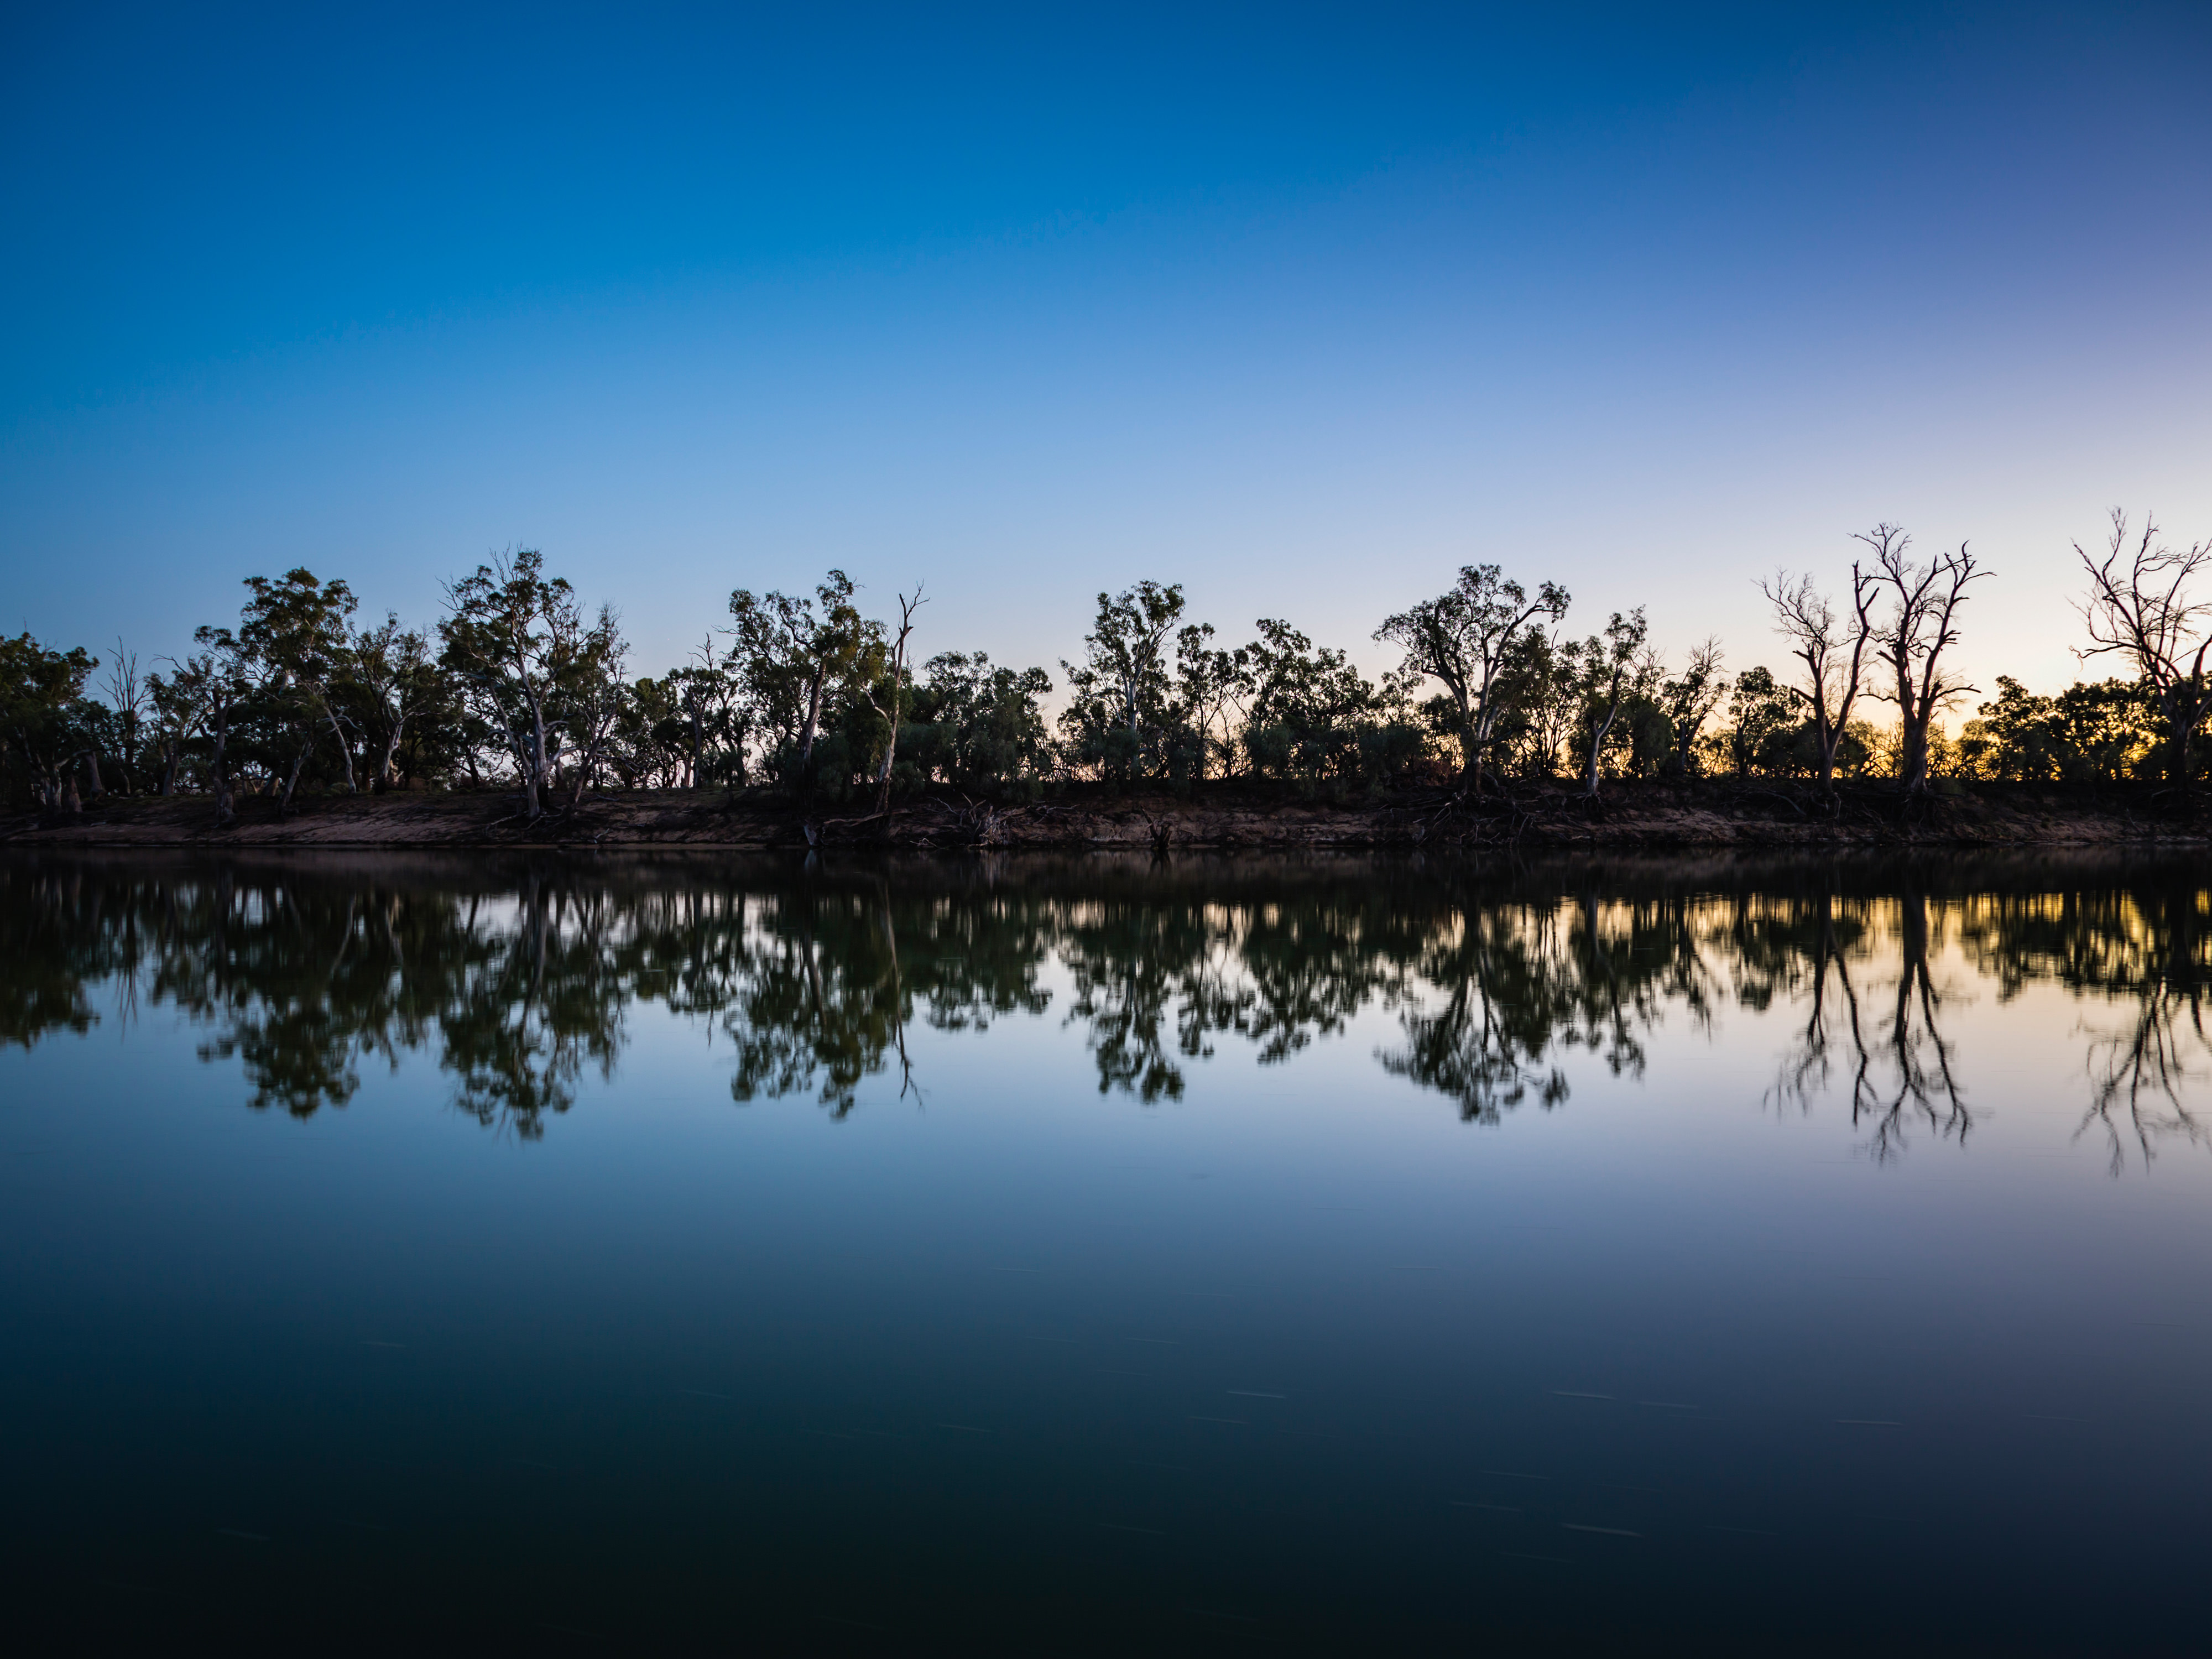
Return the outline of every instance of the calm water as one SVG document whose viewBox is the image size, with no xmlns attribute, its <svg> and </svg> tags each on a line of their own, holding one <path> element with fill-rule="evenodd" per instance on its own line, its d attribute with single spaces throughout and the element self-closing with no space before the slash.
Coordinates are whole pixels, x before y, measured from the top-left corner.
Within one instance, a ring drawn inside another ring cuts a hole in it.
<svg viewBox="0 0 2212 1659">
<path fill-rule="evenodd" d="M 0 1493 L 11 1613 L 59 1636 L 215 1631 L 306 1646 L 357 1632 L 446 1641 L 838 1651 L 1410 1649 L 1414 1650 L 2200 1651 L 2212 1431 L 2212 1055 L 2198 1019 L 2212 963 L 2212 909 L 2199 866 L 2039 863 L 1163 864 L 92 860 L 0 860 Z"/>
</svg>

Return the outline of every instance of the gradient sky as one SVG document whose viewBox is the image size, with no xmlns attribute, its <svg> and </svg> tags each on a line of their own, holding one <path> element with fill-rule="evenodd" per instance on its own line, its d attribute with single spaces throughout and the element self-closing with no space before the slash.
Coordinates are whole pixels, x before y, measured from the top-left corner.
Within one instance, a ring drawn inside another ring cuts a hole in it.
<svg viewBox="0 0 2212 1659">
<path fill-rule="evenodd" d="M 1273 614 L 1381 667 L 1373 626 L 1475 559 L 1570 586 L 1583 630 L 1638 602 L 1673 649 L 1717 630 L 1735 666 L 1781 660 L 1751 580 L 1780 563 L 1840 571 L 1854 531 L 1889 518 L 1931 546 L 1970 538 L 1995 571 L 1968 614 L 1964 665 L 2052 690 L 2075 677 L 2071 538 L 2095 538 L 2112 505 L 2151 506 L 2181 539 L 2212 537 L 2212 10 L 2203 7 L 1476 7 L 571 8 L 11 8 L 0 25 L 0 554 L 7 628 L 157 656 L 236 611 L 241 577 L 303 564 L 418 621 L 436 615 L 441 580 L 516 543 L 623 610 L 641 672 L 665 667 L 720 620 L 731 587 L 805 585 L 840 564 L 881 611 L 894 586 L 928 583 L 921 646 L 1050 665 L 1077 649 L 1094 592 L 1146 576 L 1186 582 L 1194 613 L 1237 639 Z"/>
</svg>

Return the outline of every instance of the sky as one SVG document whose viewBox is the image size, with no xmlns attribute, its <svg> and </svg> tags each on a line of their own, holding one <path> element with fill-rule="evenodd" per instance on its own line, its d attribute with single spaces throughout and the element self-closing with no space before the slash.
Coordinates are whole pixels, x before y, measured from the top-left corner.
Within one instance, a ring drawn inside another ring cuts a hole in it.
<svg viewBox="0 0 2212 1659">
<path fill-rule="evenodd" d="M 842 567 L 880 615 L 896 590 L 926 584 L 919 652 L 973 648 L 1024 666 L 1076 655 L 1098 591 L 1170 580 L 1232 642 L 1277 616 L 1376 671 L 1395 662 L 1372 629 L 1475 561 L 1570 588 L 1577 632 L 1640 604 L 1670 653 L 1718 633 L 1734 667 L 1783 661 L 1753 580 L 1781 566 L 1839 579 L 1861 529 L 1901 522 L 1927 550 L 1968 541 L 1993 572 L 1965 615 L 1961 666 L 2055 690 L 2078 674 L 2075 540 L 2095 543 L 2113 506 L 2154 512 L 2179 541 L 2212 537 L 2212 8 L 2146 6 L 653 7 L 9 7 L 0 41 L 0 627 L 155 659 L 237 611 L 243 577 L 301 566 L 350 581 L 368 611 L 434 620 L 444 581 L 515 545 L 622 611 L 637 672 L 672 666 L 726 616 L 732 587 L 798 589 Z"/>
</svg>

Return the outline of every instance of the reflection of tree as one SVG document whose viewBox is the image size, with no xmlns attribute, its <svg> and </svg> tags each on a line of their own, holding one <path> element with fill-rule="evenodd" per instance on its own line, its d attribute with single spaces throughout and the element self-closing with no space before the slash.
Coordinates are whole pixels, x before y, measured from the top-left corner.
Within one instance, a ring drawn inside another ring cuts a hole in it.
<svg viewBox="0 0 2212 1659">
<path fill-rule="evenodd" d="M 2161 985 L 2150 988 L 2140 1002 L 2137 1015 L 2125 1031 L 2100 1039 L 2093 1046 L 2089 1066 L 2093 1085 L 2092 1102 L 2081 1127 L 2101 1124 L 2107 1138 L 2111 1169 L 2116 1176 L 2125 1168 L 2127 1144 L 2132 1139 L 2148 1166 L 2160 1139 L 2179 1136 L 2193 1144 L 2212 1140 L 2212 1129 L 2184 1103 L 2184 1086 L 2191 1079 L 2191 1060 L 2212 1048 L 2212 1036 L 2206 1031 L 2202 990 L 2194 987 L 2183 992 Z"/>
<path fill-rule="evenodd" d="M 1937 1016 L 1942 1000 L 1929 970 L 1929 921 L 1925 896 L 1909 890 L 1899 901 L 1900 967 L 1889 1020 L 1880 1038 L 1888 1076 L 1883 1080 L 1863 1048 L 1854 1090 L 1853 1122 L 1870 1126 L 1872 1147 L 1878 1160 L 1885 1160 L 1902 1151 L 1910 1124 L 1923 1122 L 1934 1133 L 1964 1142 L 1974 1124 L 1954 1073 L 1952 1047 L 1942 1035 Z"/>
<path fill-rule="evenodd" d="M 1403 1049 L 1378 1055 L 1386 1070 L 1454 1098 L 1467 1121 L 1496 1123 L 1503 1111 L 1522 1104 L 1532 1089 L 1547 1109 L 1565 1100 L 1570 1089 L 1559 1068 L 1541 1069 L 1573 999 L 1566 988 L 1571 958 L 1556 946 L 1556 917 L 1544 911 L 1502 908 L 1471 913 L 1449 937 L 1437 939 L 1419 967 L 1422 978 L 1444 988 L 1441 1006 L 1412 1007 L 1401 1016 L 1407 1040 Z"/>
<path fill-rule="evenodd" d="M 1898 972 L 1886 1020 L 1870 1019 L 1853 975 L 1853 957 L 1863 963 L 1886 944 L 1861 900 L 1846 920 L 1832 890 L 1796 905 L 1762 928 L 1762 962 L 1772 963 L 1771 946 L 1787 939 L 1784 957 L 1803 965 L 1790 976 L 1805 999 L 1806 1019 L 1784 1058 L 1771 1098 L 1793 1102 L 1804 1110 L 1826 1094 L 1838 1066 L 1850 1075 L 1852 1123 L 1867 1129 L 1875 1158 L 1884 1163 L 1902 1153 L 1916 1125 L 1963 1143 L 1975 1124 L 1956 1073 L 1954 1048 L 1940 1026 L 1943 996 L 1930 971 L 1931 934 L 1927 895 L 1910 884 L 1895 902 Z M 1771 980 L 1760 980 L 1761 994 L 1771 988 Z"/>
<path fill-rule="evenodd" d="M 32 1048 L 46 1036 L 62 1032 L 85 1033 L 99 1020 L 87 992 L 88 984 L 112 970 L 104 884 L 0 864 L 0 937 L 4 937 L 6 957 L 0 963 L 0 1042 Z"/>
<path fill-rule="evenodd" d="M 1694 907 L 1680 896 L 1611 901 L 1588 889 L 1571 902 L 1489 903 L 1467 908 L 1431 936 L 1415 962 L 1415 972 L 1442 1000 L 1418 1002 L 1401 1016 L 1407 1045 L 1380 1056 L 1386 1069 L 1454 1097 L 1468 1121 L 1490 1122 L 1534 1095 L 1547 1109 L 1567 1098 L 1570 1085 L 1552 1055 L 1577 1048 L 1599 1056 L 1613 1075 L 1642 1075 L 1647 1059 L 1642 1036 L 1674 1006 L 1699 1024 L 1711 1020 L 1717 979 L 1699 939 Z"/>
<path fill-rule="evenodd" d="M 1212 1033 L 1234 1026 L 1249 1004 L 1249 990 L 1236 983 L 1225 959 L 1226 939 L 1208 924 L 1203 907 L 1183 899 L 1146 905 L 1139 896 L 1113 894 L 1096 902 L 1067 906 L 1060 951 L 1075 984 L 1068 1021 L 1085 1023 L 1103 1093 L 1119 1089 L 1147 1102 L 1181 1097 L 1185 1086 L 1182 1069 L 1169 1057 L 1164 1032 L 1174 1004 L 1174 1052 L 1188 1060 L 1210 1056 Z"/>
<path fill-rule="evenodd" d="M 447 961 L 446 993 L 438 1005 L 442 1064 L 456 1079 L 455 1105 L 488 1126 L 501 1125 L 529 1139 L 542 1135 L 546 1115 L 565 1112 L 574 1102 L 576 1082 L 587 1061 L 611 1078 L 622 1043 L 623 1009 L 634 994 L 625 981 L 615 903 L 604 890 L 572 891 L 533 876 L 526 878 L 513 918 L 496 931 L 466 929 L 464 947 Z"/>
<path fill-rule="evenodd" d="M 2189 1107 L 2185 1094 L 2212 1047 L 2205 1020 L 2205 997 L 2212 981 L 2212 932 L 2207 928 L 2207 896 L 2197 870 L 2186 866 L 2142 869 L 2123 887 L 2070 886 L 2066 891 L 1994 896 L 1984 903 L 1967 932 L 1982 969 L 2012 994 L 2029 982 L 2054 980 L 2077 994 L 2123 1006 L 2120 1026 L 2093 1036 L 2087 1060 L 2091 1097 L 2079 1131 L 2102 1130 L 2114 1175 L 2124 1170 L 2130 1144 L 2148 1165 L 2162 1139 L 2212 1142 L 2212 1128 Z"/>
<path fill-rule="evenodd" d="M 1083 1030 L 1102 1091 L 1152 1101 L 1180 1097 L 1189 1066 L 1233 1040 L 1264 1065 L 1283 1062 L 1376 1011 L 1395 1017 L 1401 1039 L 1376 1056 L 1388 1072 L 1451 1099 L 1468 1121 L 1492 1122 L 1521 1103 L 1561 1104 L 1577 1054 L 1623 1077 L 1643 1074 L 1651 1031 L 1668 1018 L 1707 1026 L 1726 994 L 1747 1012 L 1787 1006 L 1794 1033 L 1772 1096 L 1805 1107 L 1844 1093 L 1877 1158 L 1893 1157 L 1911 1131 L 1964 1139 L 1974 1127 L 1945 1007 L 1958 960 L 2008 999 L 2039 983 L 2124 1007 L 2128 1018 L 2093 1041 L 2088 1128 L 2101 1123 L 2116 1158 L 2172 1139 L 2212 1139 L 2186 1098 L 2211 1048 L 2203 1012 L 2212 957 L 2196 872 L 2130 869 L 2055 883 L 2046 872 L 1803 862 L 1759 869 L 1711 861 L 1503 869 L 1422 865 L 1065 862 L 820 866 L 398 862 L 67 860 L 0 862 L 0 1041 L 26 1045 L 94 1025 L 103 1003 L 168 1005 L 201 1030 L 203 1054 L 238 1062 L 255 1106 L 307 1116 L 356 1097 L 365 1060 L 434 1057 L 469 1115 L 529 1139 L 574 1102 L 587 1069 L 613 1075 L 632 1002 L 658 1003 L 728 1044 L 734 1098 L 811 1096 L 842 1118 L 878 1077 L 915 1092 L 915 1030 L 964 1033 L 1051 1006 L 1054 967 L 1068 975 L 1066 1019 Z"/>
</svg>

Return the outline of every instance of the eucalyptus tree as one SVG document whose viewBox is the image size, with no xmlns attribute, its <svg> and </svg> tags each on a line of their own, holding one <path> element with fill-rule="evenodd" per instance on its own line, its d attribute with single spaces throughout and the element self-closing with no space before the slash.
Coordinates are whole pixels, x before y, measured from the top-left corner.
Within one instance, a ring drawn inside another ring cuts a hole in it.
<svg viewBox="0 0 2212 1659">
<path fill-rule="evenodd" d="M 745 774 L 744 748 L 750 708 L 735 650 L 719 656 L 711 633 L 690 662 L 666 676 L 684 732 L 689 757 L 689 784 L 695 789 L 705 785 L 710 748 L 720 769 L 732 773 L 732 782 L 742 786 Z"/>
<path fill-rule="evenodd" d="M 1728 700 L 1729 723 L 1724 733 L 1728 759 L 1734 775 L 1740 779 L 1755 773 L 1778 770 L 1777 761 L 1797 725 L 1793 692 L 1776 679 L 1770 669 L 1758 665 L 1737 677 Z"/>
<path fill-rule="evenodd" d="M 1184 720 L 1197 738 L 1198 776 L 1207 776 L 1209 758 L 1218 754 L 1223 760 L 1224 772 L 1233 767 L 1236 750 L 1232 722 L 1241 699 L 1249 699 L 1255 690 L 1249 648 L 1228 649 L 1213 647 L 1214 628 L 1203 623 L 1186 625 L 1177 631 L 1175 690 Z"/>
<path fill-rule="evenodd" d="M 1583 770 L 1585 794 L 1595 799 L 1600 791 L 1601 757 L 1627 699 L 1644 689 L 1638 671 L 1643 661 L 1649 627 L 1642 607 L 1626 614 L 1613 612 L 1601 634 L 1591 636 L 1571 649 L 1585 748 Z"/>
<path fill-rule="evenodd" d="M 514 760 L 531 819 L 541 817 L 566 726 L 611 726 L 615 694 L 605 683 L 618 680 L 623 649 L 615 613 L 606 606 L 588 623 L 568 580 L 544 576 L 542 556 L 536 549 L 498 555 L 472 574 L 447 586 L 449 613 L 439 622 L 442 665 L 460 683 L 468 706 L 479 715 Z"/>
<path fill-rule="evenodd" d="M 1873 553 L 1873 580 L 1893 608 L 1873 631 L 1876 659 L 1887 669 L 1890 686 L 1876 695 L 1896 704 L 1899 714 L 1899 777 L 1909 792 L 1925 792 L 1929 777 L 1929 730 L 1935 715 L 1956 697 L 1978 690 L 1943 668 L 1942 655 L 1957 640 L 1957 613 L 1971 582 L 1987 575 L 1965 544 L 1923 563 L 1910 558 L 1911 538 L 1900 528 L 1885 522 L 1856 537 Z"/>
<path fill-rule="evenodd" d="M 1100 592 L 1092 630 L 1085 636 L 1085 659 L 1080 665 L 1061 659 L 1073 699 L 1062 718 L 1063 727 L 1103 765 L 1139 775 L 1174 713 L 1174 684 L 1169 669 L 1167 643 L 1184 612 L 1185 597 L 1181 584 L 1164 586 L 1146 579 L 1115 597 Z"/>
<path fill-rule="evenodd" d="M 1820 783 L 1832 790 L 1838 747 L 1844 738 L 1854 702 L 1864 688 L 1865 653 L 1875 634 L 1871 617 L 1879 576 L 1853 562 L 1847 618 L 1817 588 L 1809 573 L 1794 578 L 1785 570 L 1758 585 L 1775 614 L 1775 629 L 1788 641 L 1790 653 L 1804 665 L 1803 683 L 1788 689 L 1810 712 Z"/>
<path fill-rule="evenodd" d="M 207 715 L 207 703 L 201 693 L 200 659 L 189 659 L 181 664 L 172 659 L 172 671 L 167 677 L 156 671 L 148 675 L 147 688 L 150 716 L 149 741 L 159 766 L 158 793 L 165 797 L 175 794 L 187 747 L 193 742 Z"/>
<path fill-rule="evenodd" d="M 63 653 L 43 647 L 27 631 L 12 639 L 0 638 L 0 739 L 4 739 L 9 761 L 19 769 L 42 811 L 50 814 L 62 810 L 72 788 L 70 777 L 88 746 L 80 707 L 85 682 L 98 661 L 78 647 Z"/>
<path fill-rule="evenodd" d="M 1668 721 L 1672 741 L 1669 767 L 1675 774 L 1686 776 L 1693 771 L 1697 745 L 1705 724 L 1729 690 L 1729 680 L 1721 671 L 1723 654 L 1718 638 L 1710 637 L 1692 649 L 1680 674 L 1659 680 L 1655 701 Z"/>
<path fill-rule="evenodd" d="M 1359 672 L 1342 650 L 1316 647 L 1310 638 L 1279 618 L 1261 618 L 1256 624 L 1260 637 L 1243 649 L 1252 686 L 1244 740 L 1255 765 L 1297 771 L 1310 778 L 1356 769 L 1362 732 L 1403 712 L 1403 685 L 1393 676 L 1379 687 Z"/>
<path fill-rule="evenodd" d="M 2170 780 L 2186 790 L 2193 775 L 2190 750 L 2197 731 L 2212 708 L 2212 686 L 2206 675 L 2206 654 L 2212 647 L 2212 603 L 2193 597 L 2190 586 L 2212 561 L 2212 540 L 2178 549 L 2161 544 L 2154 520 L 2146 514 L 2140 533 L 2131 536 L 2124 510 L 2114 508 L 2107 550 L 2100 559 L 2073 544 L 2089 580 L 2088 595 L 2081 606 L 2091 644 L 2081 659 L 2112 653 L 2130 664 L 2152 692 L 2163 732 Z"/>
<path fill-rule="evenodd" d="M 390 613 L 374 628 L 352 629 L 345 647 L 344 676 L 363 714 L 374 763 L 371 775 L 374 785 L 387 788 L 398 782 L 398 757 L 410 726 L 434 719 L 447 688 L 430 653 L 428 639 L 422 631 L 404 627 L 395 613 Z"/>
<path fill-rule="evenodd" d="M 994 792 L 1035 787 L 1051 763 L 1052 744 L 1039 700 L 1054 690 L 1050 677 L 1039 667 L 1020 670 L 993 665 L 986 653 L 948 652 L 933 656 L 924 666 L 924 678 L 915 689 L 915 745 L 924 773 L 937 772 L 960 788 Z"/>
<path fill-rule="evenodd" d="M 243 711 L 255 693 L 254 659 L 251 651 L 231 629 L 204 624 L 195 630 L 194 639 L 200 651 L 178 665 L 173 683 L 179 692 L 197 704 L 198 723 L 205 726 L 211 744 L 210 781 L 214 795 L 217 828 L 228 828 L 234 822 L 235 812 L 231 769 L 231 744 Z"/>
<path fill-rule="evenodd" d="M 811 764 L 828 694 L 851 675 L 880 631 L 861 616 L 853 602 L 856 586 L 843 571 L 832 568 L 811 599 L 772 592 L 760 597 L 744 588 L 732 592 L 729 602 L 734 654 L 739 660 L 748 685 L 772 723 L 781 729 L 793 746 L 802 778 Z"/>
<path fill-rule="evenodd" d="M 359 792 L 349 739 L 332 687 L 349 653 L 349 621 L 358 603 L 343 580 L 321 582 L 306 568 L 295 568 L 276 580 L 252 576 L 245 581 L 251 595 L 242 612 L 236 641 L 261 690 L 264 716 L 288 730 L 289 765 L 279 811 L 289 811 L 303 769 L 316 743 L 319 727 L 327 726 L 338 750 L 349 793 Z"/>
<path fill-rule="evenodd" d="M 1554 582 L 1544 581 L 1533 599 L 1495 564 L 1462 566 L 1455 584 L 1444 593 L 1387 618 L 1372 637 L 1401 646 L 1407 674 L 1437 679 L 1453 702 L 1455 732 L 1462 746 L 1463 777 L 1479 791 L 1486 753 L 1497 739 L 1506 700 L 1499 695 L 1508 665 L 1540 616 L 1558 623 L 1570 606 L 1569 592 Z"/>
</svg>

